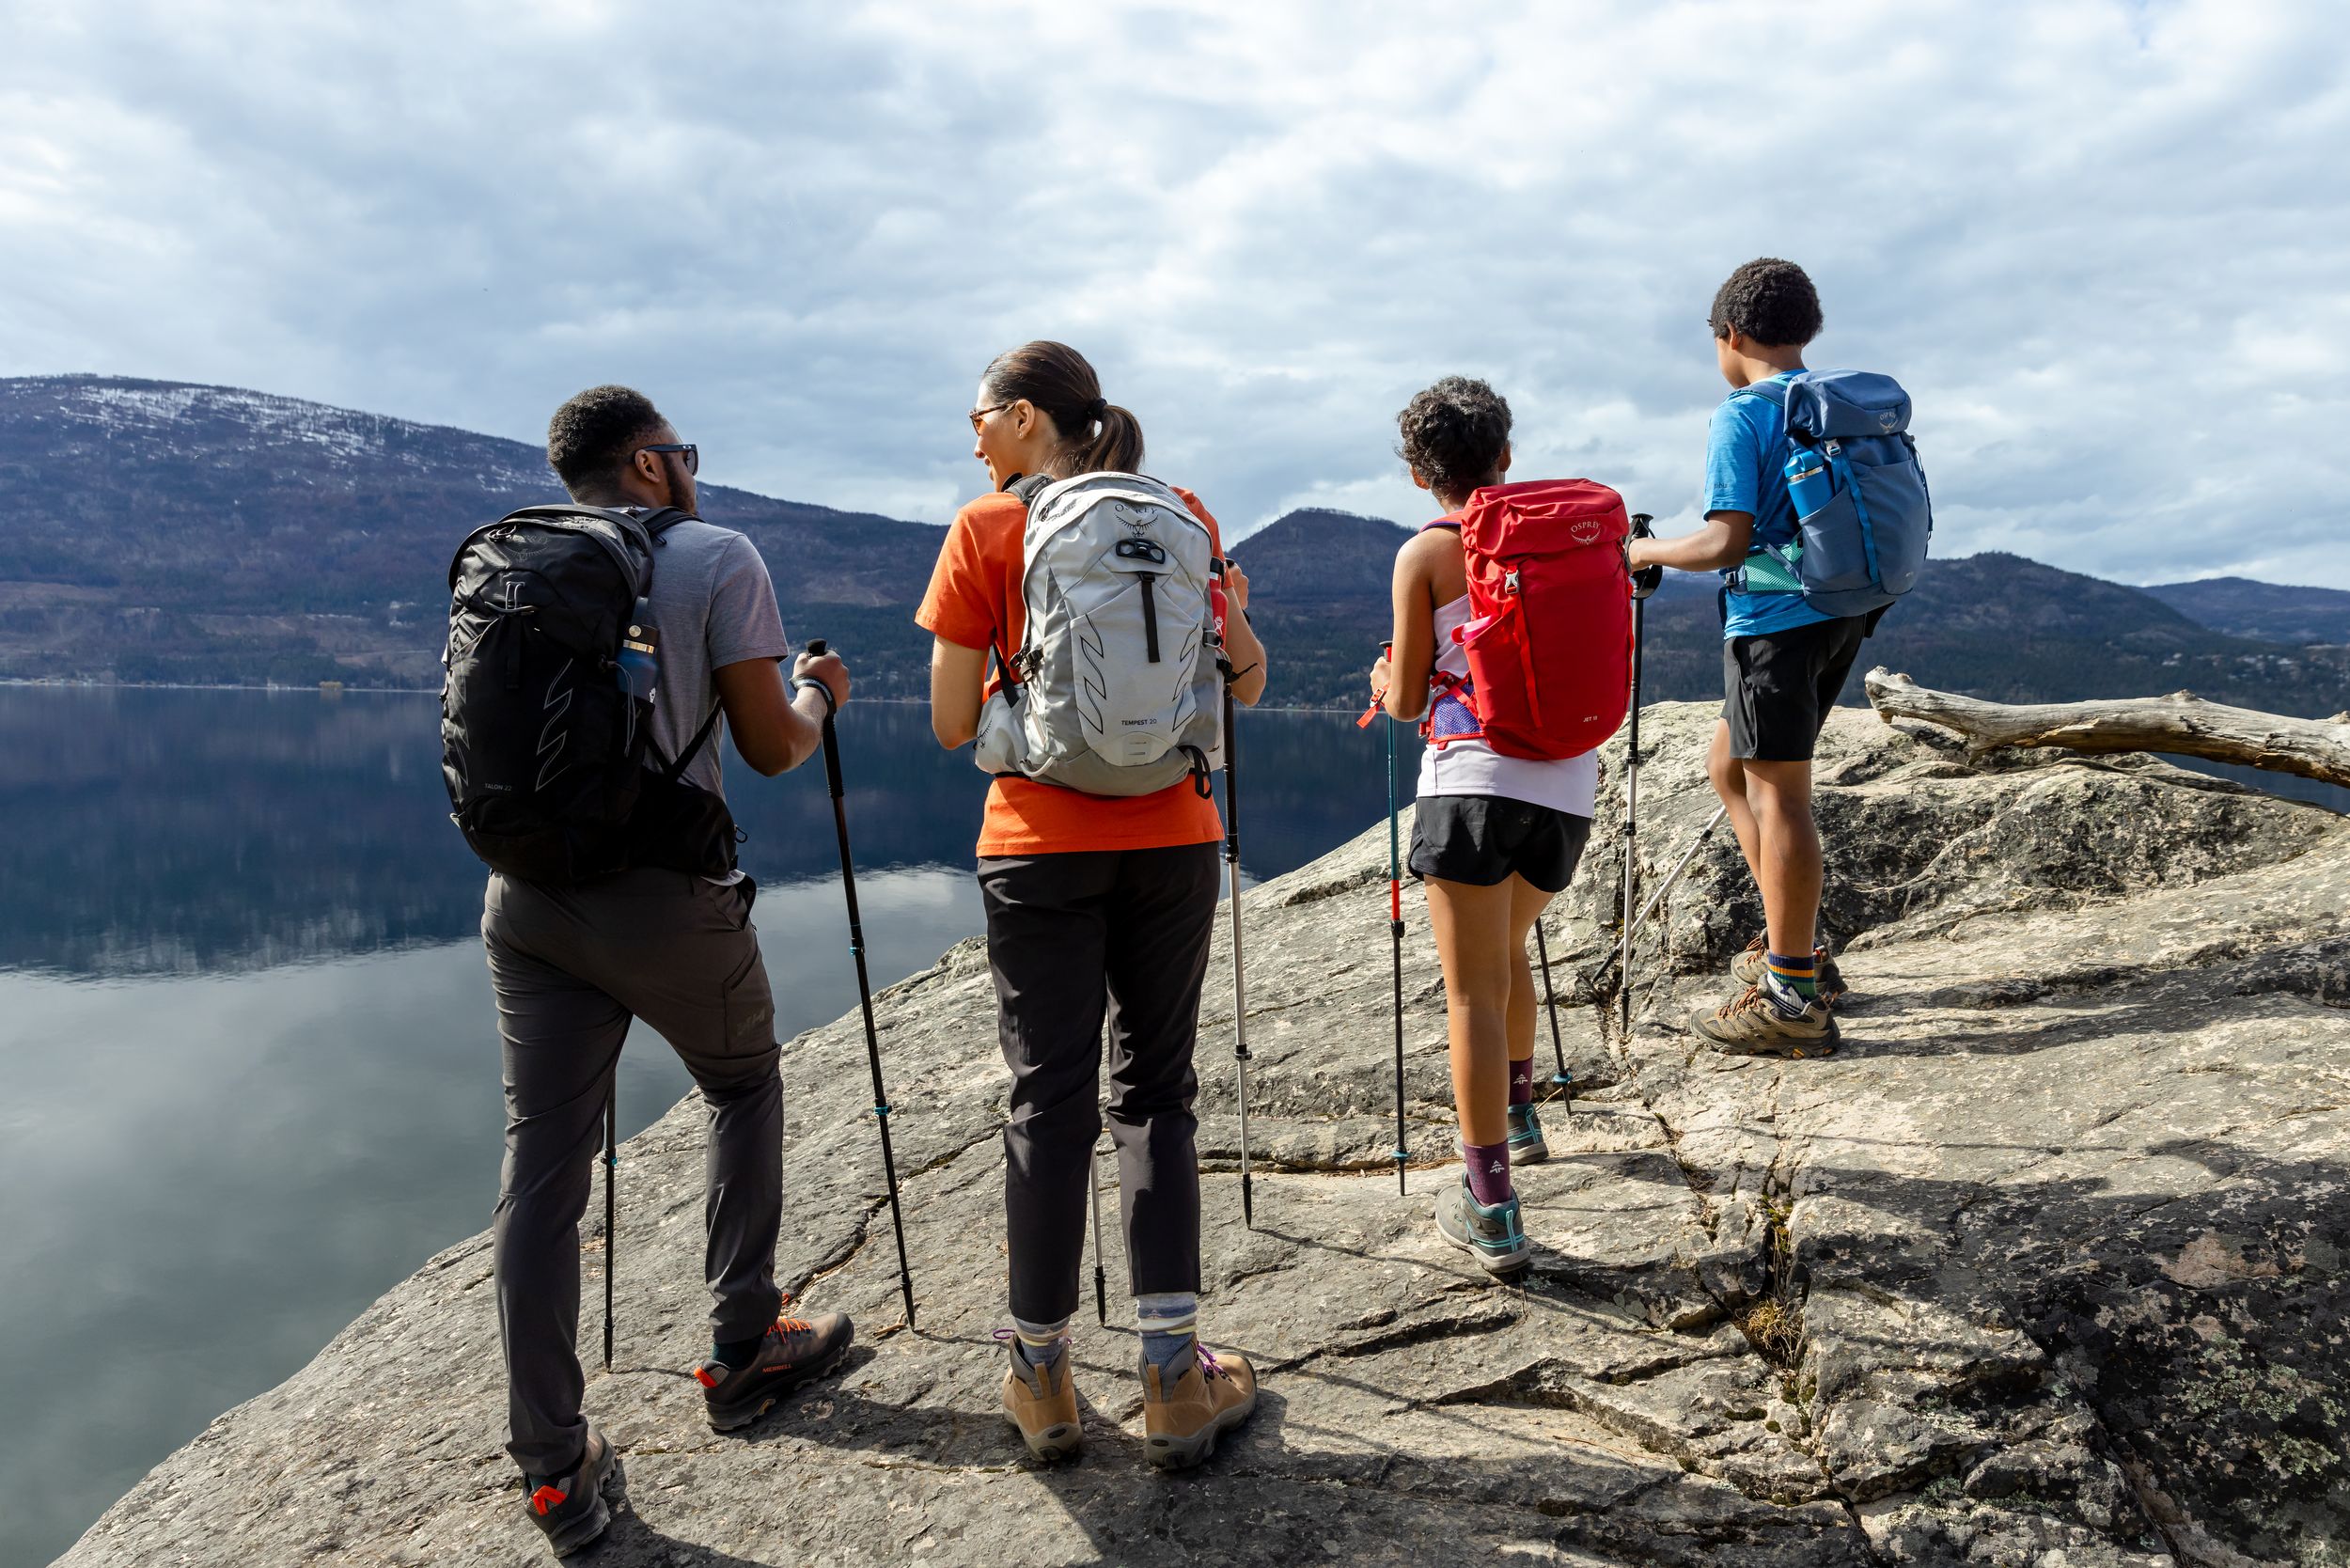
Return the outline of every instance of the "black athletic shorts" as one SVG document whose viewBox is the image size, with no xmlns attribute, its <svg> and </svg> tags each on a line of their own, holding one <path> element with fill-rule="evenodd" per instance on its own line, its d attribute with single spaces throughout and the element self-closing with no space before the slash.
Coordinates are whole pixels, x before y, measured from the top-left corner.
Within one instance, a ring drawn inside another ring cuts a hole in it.
<svg viewBox="0 0 2350 1568">
<path fill-rule="evenodd" d="M 1726 638 L 1723 647 L 1724 704 L 1721 714 L 1729 727 L 1732 758 L 1772 761 L 1810 760 L 1823 727 L 1837 699 L 1869 628 L 1869 617 L 1860 616 L 1810 623 L 1783 631 Z"/>
<path fill-rule="evenodd" d="M 1499 884 L 1513 872 L 1543 892 L 1554 894 L 1563 890 L 1572 876 L 1590 835 L 1591 819 L 1502 796 L 1421 796 L 1417 802 L 1407 867 L 1416 876 L 1485 886 Z"/>
</svg>

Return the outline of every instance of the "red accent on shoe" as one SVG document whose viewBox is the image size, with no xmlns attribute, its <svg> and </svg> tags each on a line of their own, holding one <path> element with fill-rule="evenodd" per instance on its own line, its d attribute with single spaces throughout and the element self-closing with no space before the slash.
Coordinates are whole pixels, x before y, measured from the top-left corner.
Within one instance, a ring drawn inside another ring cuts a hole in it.
<svg viewBox="0 0 2350 1568">
<path fill-rule="evenodd" d="M 568 1499 L 568 1494 L 550 1484 L 543 1484 L 531 1495 L 530 1503 L 536 1513 L 542 1516 L 546 1515 L 553 1508 L 562 1506 Z"/>
<path fill-rule="evenodd" d="M 720 1380 L 717 1376 L 713 1375 L 707 1365 L 695 1367 L 692 1376 L 707 1389 L 715 1389 Z"/>
</svg>

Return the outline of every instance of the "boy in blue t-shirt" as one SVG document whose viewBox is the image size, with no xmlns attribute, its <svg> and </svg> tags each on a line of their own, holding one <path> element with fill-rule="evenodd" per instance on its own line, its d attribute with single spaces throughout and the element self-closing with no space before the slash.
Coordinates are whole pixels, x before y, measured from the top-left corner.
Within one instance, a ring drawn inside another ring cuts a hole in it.
<svg viewBox="0 0 2350 1568">
<path fill-rule="evenodd" d="M 1813 747 L 1869 628 L 1869 617 L 1832 618 L 1811 607 L 1798 591 L 1734 592 L 1730 575 L 1760 550 L 1794 541 L 1797 525 L 1780 462 L 1786 431 L 1782 400 L 1750 389 L 1803 371 L 1803 351 L 1823 326 L 1818 296 L 1803 269 L 1787 260 L 1762 258 L 1738 268 L 1718 290 L 1710 314 L 1718 367 L 1733 390 L 1712 416 L 1706 466 L 1704 527 L 1681 539 L 1630 541 L 1631 567 L 1724 572 L 1724 703 L 1709 753 L 1709 776 L 1729 814 L 1764 904 L 1766 929 L 1731 965 L 1740 994 L 1721 1007 L 1701 1010 L 1694 1026 L 1717 1050 L 1739 1055 L 1818 1056 L 1832 1050 L 1838 1036 L 1829 1005 L 1843 986 L 1816 939 L 1823 857 L 1810 801 Z"/>
</svg>

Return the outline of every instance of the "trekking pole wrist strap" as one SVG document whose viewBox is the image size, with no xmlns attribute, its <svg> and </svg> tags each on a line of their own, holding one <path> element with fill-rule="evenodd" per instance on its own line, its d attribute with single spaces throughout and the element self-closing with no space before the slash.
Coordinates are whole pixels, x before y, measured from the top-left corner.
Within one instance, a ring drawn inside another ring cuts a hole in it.
<svg viewBox="0 0 2350 1568">
<path fill-rule="evenodd" d="M 791 685 L 795 691 L 812 689 L 822 695 L 826 709 L 826 716 L 830 717 L 837 713 L 838 703 L 826 683 L 811 677 L 800 676 L 792 679 Z"/>
</svg>

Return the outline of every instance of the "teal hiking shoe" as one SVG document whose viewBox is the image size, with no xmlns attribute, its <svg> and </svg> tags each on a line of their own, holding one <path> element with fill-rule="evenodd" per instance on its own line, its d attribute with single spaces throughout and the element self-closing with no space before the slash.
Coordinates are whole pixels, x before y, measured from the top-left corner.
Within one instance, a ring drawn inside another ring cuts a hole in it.
<svg viewBox="0 0 2350 1568">
<path fill-rule="evenodd" d="M 569 1473 L 555 1477 L 524 1476 L 526 1513 L 557 1557 L 569 1556 L 597 1542 L 608 1529 L 612 1517 L 604 1489 L 619 1478 L 618 1453 L 602 1435 L 590 1426 L 581 1460 Z"/>
<path fill-rule="evenodd" d="M 1437 1228 L 1447 1240 L 1467 1251 L 1488 1274 L 1497 1277 L 1512 1275 L 1527 1267 L 1533 1250 L 1522 1229 L 1520 1201 L 1514 1197 L 1491 1208 L 1476 1203 L 1465 1174 L 1458 1184 L 1438 1196 L 1435 1215 Z"/>
<path fill-rule="evenodd" d="M 1536 1106 L 1530 1104 L 1513 1105 L 1508 1107 L 1508 1146 L 1512 1166 L 1529 1165 L 1546 1161 L 1549 1152 Z"/>
</svg>

